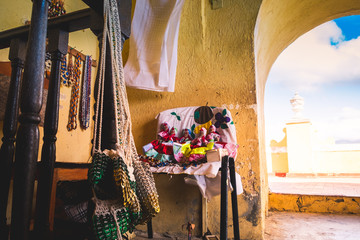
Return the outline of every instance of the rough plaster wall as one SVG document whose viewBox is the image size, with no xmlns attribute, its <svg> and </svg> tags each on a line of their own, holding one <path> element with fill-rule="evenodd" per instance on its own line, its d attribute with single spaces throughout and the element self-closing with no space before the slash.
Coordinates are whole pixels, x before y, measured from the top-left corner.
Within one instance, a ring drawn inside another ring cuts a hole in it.
<svg viewBox="0 0 360 240">
<path fill-rule="evenodd" d="M 276 0 L 263 0 L 257 21 L 255 33 L 255 50 L 257 66 L 257 79 L 259 82 L 259 90 L 263 91 L 269 70 L 276 59 L 283 50 L 300 36 L 321 24 L 340 17 L 351 15 L 360 14 L 360 1 L 356 0 L 301 0 L 303 1 L 291 0 L 282 1 Z"/>
<path fill-rule="evenodd" d="M 154 176 L 159 196 L 159 202 L 161 210 L 159 214 L 152 220 L 153 226 L 153 231 L 156 232 L 163 233 L 168 232 L 175 235 L 181 235 L 185 236 L 187 233 L 186 226 L 189 221 L 195 225 L 195 230 L 192 232 L 194 236 L 198 236 L 202 235 L 201 228 L 202 218 L 201 220 L 202 212 L 202 201 L 200 192 L 197 186 L 189 185 L 185 184 L 183 175 L 178 175 L 156 174 Z M 146 231 L 147 230 L 146 226 L 137 226 L 138 229 Z"/>
<path fill-rule="evenodd" d="M 257 128 L 257 116 L 253 43 L 253 32 L 257 14 L 261 1 L 248 0 L 244 1 L 223 0 L 223 8 L 216 10 L 212 10 L 209 0 L 200 1 L 186 1 L 182 13 L 179 36 L 178 59 L 175 93 L 163 93 L 132 89 L 128 88 L 128 94 L 133 123 L 134 136 L 139 152 L 142 146 L 154 139 L 156 126 L 155 116 L 160 112 L 167 109 L 178 107 L 203 105 L 222 106 L 228 107 L 232 113 L 237 131 L 237 135 L 239 147 L 239 155 L 236 161 L 236 168 L 242 177 L 245 193 L 239 196 L 240 232 L 243 239 L 260 239 L 262 235 L 261 226 L 262 219 L 260 208 L 260 173 Z M 219 198 L 215 198 L 208 204 L 208 219 L 209 229 L 214 233 L 219 233 L 220 228 L 219 209 L 220 205 Z M 184 216 L 190 216 L 188 210 L 178 208 L 173 204 L 166 203 L 162 206 L 162 211 L 168 211 L 167 215 L 162 215 L 160 221 L 167 221 L 176 217 L 185 220 Z M 190 194 L 189 185 L 179 185 L 177 189 L 185 195 Z M 161 188 L 167 185 L 161 181 L 158 185 L 160 193 L 167 193 Z M 174 224 L 169 231 L 178 231 L 180 226 Z M 171 196 L 161 195 L 160 199 L 166 198 L 170 200 Z M 168 210 L 172 205 L 171 214 Z M 196 199 L 200 196 L 192 196 Z M 229 232 L 229 238 L 233 234 Z M 154 228 L 158 227 L 154 223 Z"/>
</svg>

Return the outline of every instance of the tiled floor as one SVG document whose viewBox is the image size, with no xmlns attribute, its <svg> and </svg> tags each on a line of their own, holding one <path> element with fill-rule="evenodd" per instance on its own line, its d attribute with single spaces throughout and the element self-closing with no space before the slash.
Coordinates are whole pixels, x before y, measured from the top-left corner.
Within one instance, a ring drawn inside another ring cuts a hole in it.
<svg viewBox="0 0 360 240">
<path fill-rule="evenodd" d="M 311 195 L 347 196 L 356 197 L 360 197 L 360 178 L 351 177 L 333 177 L 329 178 L 321 177 L 281 177 L 269 176 L 269 187 L 271 192 L 276 193 L 298 194 Z"/>
</svg>

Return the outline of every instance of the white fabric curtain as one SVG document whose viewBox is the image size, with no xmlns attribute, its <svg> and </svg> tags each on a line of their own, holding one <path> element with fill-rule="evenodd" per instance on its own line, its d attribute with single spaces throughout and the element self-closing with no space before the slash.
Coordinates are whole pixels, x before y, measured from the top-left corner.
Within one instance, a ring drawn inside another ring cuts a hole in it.
<svg viewBox="0 0 360 240">
<path fill-rule="evenodd" d="M 177 55 L 178 37 L 181 12 L 185 0 L 138 0 L 136 3 L 131 30 L 129 57 L 124 68 L 126 84 L 127 86 L 145 90 L 175 92 L 175 83 L 177 60 Z"/>
</svg>

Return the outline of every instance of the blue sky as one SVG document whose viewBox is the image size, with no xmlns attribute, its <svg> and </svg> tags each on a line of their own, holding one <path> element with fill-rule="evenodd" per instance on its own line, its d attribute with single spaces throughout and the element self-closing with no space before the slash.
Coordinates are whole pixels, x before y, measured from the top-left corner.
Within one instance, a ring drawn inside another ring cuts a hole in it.
<svg viewBox="0 0 360 240">
<path fill-rule="evenodd" d="M 266 141 L 267 146 L 271 139 L 280 140 L 285 136 L 282 131 L 287 120 L 291 119 L 294 115 L 291 109 L 290 100 L 296 91 L 303 97 L 305 102 L 303 116 L 311 121 L 321 137 L 333 137 L 337 143 L 360 143 L 360 24 L 360 15 L 341 18 L 328 22 L 317 27 L 302 36 L 282 52 L 271 69 L 268 79 L 265 92 L 265 107 Z"/>
</svg>

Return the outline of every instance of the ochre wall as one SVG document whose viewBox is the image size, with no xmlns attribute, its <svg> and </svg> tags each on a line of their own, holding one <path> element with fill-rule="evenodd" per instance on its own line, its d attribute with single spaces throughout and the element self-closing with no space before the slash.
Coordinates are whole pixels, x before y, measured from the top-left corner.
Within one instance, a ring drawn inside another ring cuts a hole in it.
<svg viewBox="0 0 360 240">
<path fill-rule="evenodd" d="M 269 170 L 273 173 L 288 173 L 289 171 L 288 163 L 287 142 L 287 135 L 286 128 L 284 128 L 283 131 L 285 134 L 284 138 L 280 141 L 278 142 L 275 140 L 271 140 L 270 146 L 271 148 L 271 155 L 272 163 L 271 168 L 270 170 L 268 165 L 268 170 Z"/>
<path fill-rule="evenodd" d="M 286 123 L 286 128 L 284 128 L 285 136 L 279 143 L 274 140 L 271 141 L 271 149 L 272 167 L 271 172 L 276 173 L 299 173 L 320 174 L 359 173 L 360 167 L 360 144 L 336 144 L 332 138 L 321 139 L 310 121 L 300 121 L 298 122 Z"/>
<path fill-rule="evenodd" d="M 255 33 L 255 52 L 257 64 L 257 77 L 259 90 L 263 91 L 269 70 L 276 59 L 283 50 L 300 36 L 321 24 L 334 19 L 345 16 L 360 14 L 360 2 L 355 0 L 304 0 L 300 1 L 292 0 L 281 1 L 277 0 L 263 0 L 257 21 Z M 258 96 L 264 96 L 260 94 Z"/>
<path fill-rule="evenodd" d="M 319 150 L 315 152 L 314 160 L 316 159 L 314 170 L 314 172 L 321 173 L 359 173 L 360 169 L 360 149 L 351 149 L 352 145 L 350 144 L 344 144 L 344 147 L 349 147 L 349 150 L 340 150 L 336 149 L 336 144 L 334 147 L 335 149 L 333 150 L 330 148 L 326 150 Z"/>
<path fill-rule="evenodd" d="M 343 196 L 329 196 L 309 195 L 291 194 L 287 194 L 269 193 L 269 209 L 272 211 L 285 211 L 296 212 L 319 213 L 344 214 L 353 214 L 360 215 L 360 210 L 359 205 L 360 199 L 359 197 Z"/>
<path fill-rule="evenodd" d="M 232 114 L 237 132 L 237 139 L 239 146 L 239 152 L 236 162 L 236 168 L 242 177 L 245 193 L 239 196 L 240 231 L 242 239 L 261 239 L 262 220 L 260 208 L 260 174 L 257 126 L 256 97 L 253 46 L 253 39 L 256 16 L 261 3 L 261 0 L 233 1 L 223 1 L 223 8 L 212 10 L 209 0 L 185 1 L 181 17 L 179 36 L 178 59 L 175 93 L 153 92 L 128 88 L 129 101 L 133 125 L 133 132 L 139 153 L 142 146 L 153 140 L 156 135 L 156 125 L 155 116 L 161 111 L 172 108 L 179 107 L 204 105 L 215 106 L 225 106 L 229 108 Z M 175 215 L 182 220 L 193 221 L 185 216 L 191 216 L 190 210 L 180 208 L 173 202 L 171 194 L 167 195 L 163 188 L 168 184 L 165 178 L 157 178 L 157 185 L 160 189 L 160 200 L 168 203 L 163 205 L 159 216 L 154 218 L 154 228 L 161 228 L 176 232 L 181 231 L 181 226 L 171 222 Z M 219 196 L 208 203 L 208 227 L 212 233 L 220 233 Z M 178 201 L 185 201 L 191 193 L 192 186 L 186 185 L 178 185 L 176 190 L 184 194 Z M 201 233 L 201 226 L 197 226 L 195 230 L 197 234 Z M 231 225 L 231 207 L 229 207 L 229 220 Z M 193 196 L 194 201 L 198 201 L 199 196 Z M 229 238 L 233 233 L 229 231 Z"/>
</svg>

